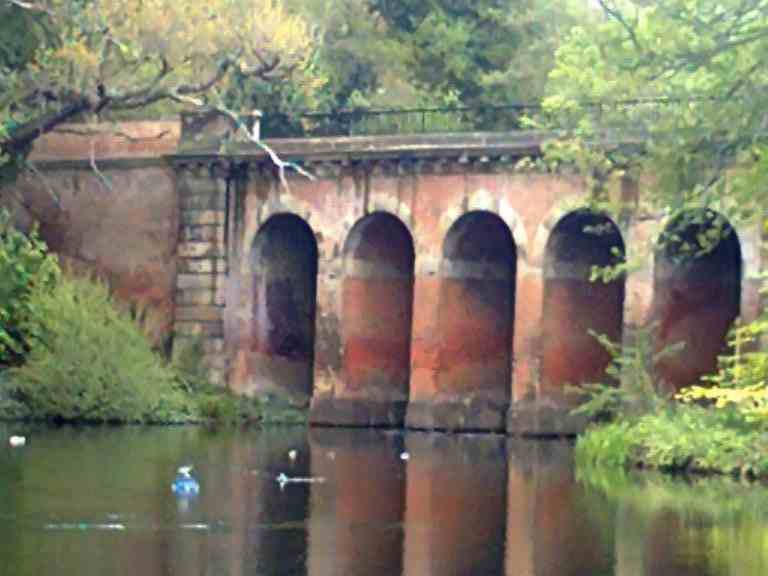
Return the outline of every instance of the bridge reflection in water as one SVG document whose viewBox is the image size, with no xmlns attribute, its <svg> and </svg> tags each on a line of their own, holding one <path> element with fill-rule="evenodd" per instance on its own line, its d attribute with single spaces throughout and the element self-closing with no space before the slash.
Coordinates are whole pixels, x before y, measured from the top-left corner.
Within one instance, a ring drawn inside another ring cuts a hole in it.
<svg viewBox="0 0 768 576">
<path fill-rule="evenodd" d="M 764 575 L 768 567 L 763 535 L 768 523 L 760 487 L 739 489 L 747 504 L 736 506 L 735 486 L 726 486 L 721 503 L 709 483 L 691 486 L 645 484 L 647 476 L 608 497 L 575 481 L 571 444 L 561 441 L 524 441 L 493 435 L 451 435 L 360 430 L 279 428 L 269 430 L 213 432 L 199 428 L 74 430 L 66 429 L 32 430 L 25 452 L 0 451 L 0 574 L 99 574 L 160 576 L 165 574 L 347 576 L 498 576 L 678 576 Z M 198 499 L 178 501 L 168 488 L 177 464 L 191 461 L 202 486 Z M 275 479 L 281 473 L 292 478 L 314 478 L 316 482 L 279 484 Z M 698 506 L 697 490 L 707 490 L 707 507 Z M 10 431 L 0 424 L 0 437 Z"/>
</svg>

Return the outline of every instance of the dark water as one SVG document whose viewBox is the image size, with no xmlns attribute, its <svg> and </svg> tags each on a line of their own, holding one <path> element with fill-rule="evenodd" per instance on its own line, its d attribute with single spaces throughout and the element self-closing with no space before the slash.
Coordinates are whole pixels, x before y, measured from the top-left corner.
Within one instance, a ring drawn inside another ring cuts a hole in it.
<svg viewBox="0 0 768 576">
<path fill-rule="evenodd" d="M 646 475 L 637 479 L 592 476 L 587 483 L 576 482 L 569 443 L 516 441 L 493 436 L 461 436 L 283 428 L 266 431 L 214 432 L 198 428 L 25 430 L 0 425 L 0 575 L 293 575 L 612 575 L 768 575 L 768 497 L 765 489 L 716 480 L 684 484 Z M 203 489 L 195 500 L 178 500 L 169 489 L 177 466 L 192 462 Z M 279 474 L 324 480 L 280 486 L 274 478 Z M 24 448 L 8 447 L 8 435 L 21 432 L 29 436 Z M 294 462 L 287 454 L 297 450 Z"/>
</svg>

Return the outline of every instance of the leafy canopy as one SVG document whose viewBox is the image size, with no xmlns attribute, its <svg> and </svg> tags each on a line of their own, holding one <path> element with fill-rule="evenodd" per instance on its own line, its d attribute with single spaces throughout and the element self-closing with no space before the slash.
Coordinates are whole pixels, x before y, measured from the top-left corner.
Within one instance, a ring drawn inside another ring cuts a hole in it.
<svg viewBox="0 0 768 576">
<path fill-rule="evenodd" d="M 557 52 L 544 103 L 552 126 L 564 131 L 564 137 L 549 148 L 549 157 L 555 162 L 577 163 L 598 187 L 608 174 L 627 171 L 654 175 L 654 183 L 645 197 L 674 212 L 693 205 L 714 207 L 733 219 L 753 216 L 761 203 L 766 171 L 765 129 L 768 100 L 768 0 L 599 0 L 605 20 L 591 27 L 575 27 Z"/>
<path fill-rule="evenodd" d="M 309 26 L 302 18 L 288 13 L 278 0 L 81 0 L 42 0 L 31 2 L 3 0 L 0 6 L 2 13 L 25 24 L 21 31 L 27 40 L 2 55 L 0 73 L 0 151 L 12 157 L 22 155 L 34 139 L 62 122 L 89 114 L 128 111 L 168 102 L 199 106 L 217 104 L 220 90 L 230 82 L 233 74 L 266 82 L 288 75 L 304 75 L 312 52 L 314 39 Z M 313 89 L 312 82 L 306 82 L 307 89 Z"/>
<path fill-rule="evenodd" d="M 408 50 L 408 62 L 413 81 L 426 89 L 444 94 L 455 94 L 463 105 L 496 104 L 522 100 L 539 100 L 556 46 L 573 24 L 588 20 L 588 13 L 581 3 L 557 0 L 542 3 L 528 0 L 426 0 L 369 0 L 372 10 L 383 17 L 395 36 Z"/>
</svg>

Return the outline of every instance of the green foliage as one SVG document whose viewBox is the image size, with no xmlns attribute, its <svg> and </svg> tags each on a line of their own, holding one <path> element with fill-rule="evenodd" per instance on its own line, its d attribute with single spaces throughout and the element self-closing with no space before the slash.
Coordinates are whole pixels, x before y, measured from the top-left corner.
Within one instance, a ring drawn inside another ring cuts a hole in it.
<svg viewBox="0 0 768 576">
<path fill-rule="evenodd" d="M 650 174 L 655 182 L 643 191 L 643 202 L 653 208 L 666 210 L 672 217 L 691 207 L 713 207 L 734 222 L 759 216 L 765 197 L 765 141 L 762 121 L 767 102 L 768 68 L 765 63 L 768 52 L 767 0 L 606 0 L 602 2 L 604 18 L 601 22 L 574 28 L 558 50 L 544 105 L 550 119 L 545 125 L 561 130 L 562 137 L 548 146 L 551 163 L 575 165 L 597 191 L 609 173 Z"/>
<path fill-rule="evenodd" d="M 768 475 L 768 438 L 759 428 L 751 426 L 733 411 L 716 411 L 693 405 L 670 405 L 657 412 L 646 414 L 635 419 L 620 420 L 592 428 L 578 440 L 576 447 L 576 462 L 583 468 L 598 467 L 623 468 L 636 466 L 671 471 L 735 474 L 750 477 L 762 477 Z"/>
<path fill-rule="evenodd" d="M 0 182 L 14 179 L 36 139 L 64 122 L 124 118 L 149 111 L 169 113 L 185 108 L 222 108 L 221 91 L 229 87 L 235 75 L 266 84 L 289 77 L 309 93 L 323 83 L 308 71 L 315 40 L 309 24 L 296 15 L 290 15 L 280 0 L 210 0 L 202 3 L 195 0 L 104 0 L 98 1 L 40 0 L 2 4 L 0 15 L 0 40 L 13 39 L 0 48 L 0 165 Z"/>
<path fill-rule="evenodd" d="M 742 325 L 738 324 L 731 329 L 729 336 L 729 353 L 718 357 L 718 371 L 712 375 L 705 376 L 706 385 L 688 387 L 678 394 L 677 398 L 683 402 L 704 404 L 715 410 L 733 410 L 753 425 L 768 429 L 768 353 L 759 347 L 768 332 L 768 318 L 764 313 L 756 321 Z"/>
<path fill-rule="evenodd" d="M 653 366 L 669 354 L 685 353 L 681 346 L 672 346 L 660 352 L 654 352 L 652 339 L 653 329 L 649 328 L 637 332 L 634 343 L 622 348 L 601 336 L 596 336 L 612 354 L 613 360 L 607 371 L 608 376 L 622 383 L 621 387 L 599 384 L 587 385 L 583 390 L 588 399 L 574 411 L 609 420 L 591 426 L 576 442 L 576 459 L 580 467 L 587 469 L 594 467 L 623 468 L 636 466 L 670 471 L 713 472 L 755 477 L 768 476 L 768 437 L 765 433 L 765 420 L 754 417 L 753 403 L 748 409 L 735 400 L 715 404 L 716 408 L 690 403 L 679 404 L 664 395 L 664 387 L 654 380 Z M 697 394 L 684 391 L 679 396 L 691 401 L 708 397 L 705 393 Z M 724 395 L 723 389 L 715 387 L 707 390 L 719 397 Z M 723 358 L 727 367 L 734 364 Z"/>
<path fill-rule="evenodd" d="M 257 397 L 238 396 L 222 388 L 210 387 L 200 391 L 194 396 L 197 412 L 203 421 L 214 424 L 233 425 L 247 424 L 272 425 L 305 425 L 307 421 L 307 410 L 298 407 L 286 399 L 269 396 Z"/>
<path fill-rule="evenodd" d="M 53 290 L 35 290 L 30 299 L 31 313 L 22 326 L 30 336 L 30 348 L 25 364 L 10 371 L 14 397 L 28 407 L 31 414 L 37 418 L 68 421 L 120 422 L 168 422 L 188 419 L 193 414 L 190 402 L 178 385 L 176 374 L 151 348 L 146 338 L 128 315 L 115 306 L 105 285 L 90 280 L 62 278 Z"/>
<path fill-rule="evenodd" d="M 208 377 L 208 371 L 203 362 L 204 354 L 203 340 L 197 338 L 177 338 L 171 363 L 179 386 L 188 396 L 193 405 L 196 418 L 208 423 L 228 425 L 251 424 L 306 424 L 306 410 L 296 407 L 286 398 L 274 397 L 270 395 L 255 398 L 236 395 L 224 388 L 212 385 Z"/>
<path fill-rule="evenodd" d="M 287 6 L 318 27 L 320 39 L 310 65 L 313 74 L 323 79 L 325 84 L 308 94 L 299 79 L 286 78 L 282 81 L 258 85 L 253 81 L 239 82 L 227 95 L 233 108 L 242 101 L 265 112 L 264 132 L 273 135 L 300 135 L 308 128 L 318 128 L 311 120 L 300 122 L 297 113 L 306 107 L 322 111 L 392 108 L 437 108 L 507 104 L 514 101 L 538 101 L 543 95 L 547 74 L 553 64 L 555 49 L 572 25 L 588 21 L 590 13 L 580 2 L 557 0 L 544 3 L 502 0 L 462 1 L 430 0 L 426 2 L 406 0 L 287 0 Z M 430 128 L 445 130 L 497 126 L 502 119 L 512 125 L 520 119 L 517 112 L 467 113 L 458 125 L 454 119 L 430 117 Z M 380 117 L 360 128 L 368 133 L 421 131 L 421 117 L 395 124 Z"/>
<path fill-rule="evenodd" d="M 0 209 L 0 365 L 14 365 L 20 362 L 28 347 L 29 333 L 24 323 L 34 311 L 33 304 L 30 300 L 32 292 L 37 289 L 43 291 L 50 289 L 61 275 L 55 257 L 48 254 L 45 246 L 34 230 L 28 235 L 23 234 L 12 225 L 9 213 Z"/>
<path fill-rule="evenodd" d="M 534 101 L 540 98 L 556 47 L 572 25 L 586 21 L 589 13 L 582 5 L 561 0 L 548 2 L 511 2 L 507 0 L 456 1 L 452 0 L 408 1 L 370 0 L 371 9 L 383 18 L 398 41 L 405 48 L 409 74 L 415 85 L 430 93 L 456 94 L 463 105 L 477 105 L 525 100 Z"/>
<path fill-rule="evenodd" d="M 592 418 L 596 417 L 613 419 L 626 418 L 657 411 L 665 404 L 666 399 L 661 395 L 654 376 L 653 367 L 660 359 L 682 352 L 682 344 L 671 346 L 659 352 L 654 351 L 652 327 L 634 330 L 632 342 L 616 343 L 603 335 L 590 332 L 611 355 L 611 361 L 606 370 L 606 376 L 611 381 L 602 383 L 589 383 L 570 389 L 571 393 L 582 395 L 585 399 L 573 413 L 584 414 Z"/>
</svg>

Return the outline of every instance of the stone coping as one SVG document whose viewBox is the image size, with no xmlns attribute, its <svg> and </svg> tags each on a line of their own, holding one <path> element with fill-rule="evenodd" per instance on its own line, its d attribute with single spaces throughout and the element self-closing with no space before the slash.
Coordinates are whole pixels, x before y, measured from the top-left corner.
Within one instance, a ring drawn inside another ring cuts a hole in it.
<svg viewBox="0 0 768 576">
<path fill-rule="evenodd" d="M 547 132 L 503 132 L 505 133 L 487 132 L 399 135 L 384 135 L 341 137 L 275 139 L 264 140 L 282 159 L 310 161 L 347 161 L 367 159 L 395 159 L 402 161 L 425 159 L 467 157 L 505 157 L 514 158 L 541 154 L 541 143 L 557 135 Z M 232 143 L 225 152 L 218 147 L 197 148 L 182 144 L 178 152 L 167 156 L 173 162 L 223 160 L 260 161 L 268 158 L 266 153 L 256 145 L 248 143 Z"/>
<path fill-rule="evenodd" d="M 106 161 L 121 161 L 162 160 L 163 156 L 174 153 L 178 149 L 180 134 L 180 124 L 179 120 L 159 121 L 134 121 L 90 123 L 73 123 L 63 124 L 35 140 L 29 160 L 43 164 L 57 163 L 91 164 L 91 158 L 100 165 Z"/>
</svg>

